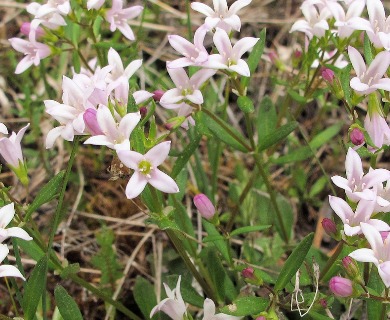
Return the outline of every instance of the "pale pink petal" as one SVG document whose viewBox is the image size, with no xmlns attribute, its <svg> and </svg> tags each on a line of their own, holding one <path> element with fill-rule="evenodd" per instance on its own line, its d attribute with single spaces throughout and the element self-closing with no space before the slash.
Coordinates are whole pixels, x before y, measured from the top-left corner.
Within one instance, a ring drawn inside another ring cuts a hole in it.
<svg viewBox="0 0 390 320">
<path fill-rule="evenodd" d="M 194 45 L 186 39 L 180 36 L 176 35 L 168 35 L 168 40 L 171 46 L 177 51 L 181 54 L 185 56 L 192 56 L 194 49 L 193 50 Z"/>
<path fill-rule="evenodd" d="M 186 72 L 183 68 L 173 68 L 175 69 L 168 68 L 167 70 L 172 80 L 177 88 L 183 87 L 187 87 L 186 86 L 189 82 L 190 81 Z"/>
<path fill-rule="evenodd" d="M 49 149 L 53 147 L 55 141 L 58 137 L 62 135 L 62 131 L 64 130 L 65 126 L 61 126 L 54 128 L 49 131 L 46 137 L 45 145 L 46 149 Z"/>
<path fill-rule="evenodd" d="M 16 267 L 9 265 L 1 265 L 0 268 L 0 277 L 18 277 L 23 279 L 24 281 L 25 279 L 18 269 Z"/>
<path fill-rule="evenodd" d="M 206 298 L 204 302 L 203 308 L 204 310 L 204 315 L 203 320 L 207 320 L 212 319 L 215 314 L 216 309 L 215 308 L 215 304 L 211 299 L 207 298 Z"/>
<path fill-rule="evenodd" d="M 201 85 L 210 78 L 216 73 L 216 70 L 206 69 L 202 69 L 197 72 L 190 78 L 189 83 L 195 87 L 196 88 L 200 88 Z"/>
<path fill-rule="evenodd" d="M 227 17 L 223 19 L 223 23 L 229 26 L 229 30 L 231 30 L 231 28 L 237 31 L 240 31 L 241 27 L 241 22 L 240 18 L 236 15 L 234 13 L 234 15 Z M 226 31 L 226 30 L 224 27 L 223 29 Z"/>
<path fill-rule="evenodd" d="M 382 51 L 377 55 L 368 68 L 366 72 L 368 77 L 368 75 L 370 75 L 375 79 L 379 79 L 383 77 L 383 76 L 386 72 L 389 66 L 390 62 L 390 52 L 386 51 Z"/>
<path fill-rule="evenodd" d="M 232 51 L 232 46 L 228 35 L 225 31 L 218 27 L 213 37 L 213 41 L 218 51 L 221 55 L 225 55 L 230 56 L 230 55 Z"/>
<path fill-rule="evenodd" d="M 131 133 L 139 122 L 141 118 L 141 116 L 139 112 L 135 113 L 129 113 L 124 116 L 120 122 L 119 127 L 119 131 L 125 138 L 129 138 L 129 137 Z"/>
<path fill-rule="evenodd" d="M 370 225 L 376 229 L 377 230 L 381 232 L 390 231 L 390 226 L 385 222 L 381 220 L 375 219 L 371 219 L 366 222 L 366 223 Z"/>
<path fill-rule="evenodd" d="M 179 189 L 175 181 L 169 176 L 163 172 L 156 168 L 151 173 L 151 177 L 148 182 L 154 187 L 159 190 L 165 193 L 175 193 L 179 192 Z"/>
<path fill-rule="evenodd" d="M 214 11 L 208 6 L 202 3 L 198 2 L 194 2 L 190 4 L 192 9 L 201 13 L 207 16 L 212 16 L 214 13 Z"/>
<path fill-rule="evenodd" d="M 134 6 L 121 10 L 121 12 L 126 18 L 126 19 L 130 20 L 135 18 L 139 16 L 143 10 L 143 7 L 138 5 Z"/>
<path fill-rule="evenodd" d="M 146 177 L 142 174 L 136 171 L 131 177 L 126 187 L 126 196 L 128 199 L 132 199 L 138 196 L 144 189 L 147 183 L 148 182 Z"/>
<path fill-rule="evenodd" d="M 349 46 L 348 49 L 348 54 L 354 69 L 355 70 L 358 77 L 360 77 L 366 70 L 366 66 L 364 61 L 361 55 L 358 50 L 351 46 Z"/>
<path fill-rule="evenodd" d="M 345 162 L 346 174 L 347 178 L 350 182 L 352 180 L 359 181 L 363 177 L 364 171 L 363 173 L 362 163 L 361 159 L 357 152 L 351 148 L 349 148 L 347 154 Z"/>
<path fill-rule="evenodd" d="M 8 130 L 6 126 L 2 123 L 0 123 L 0 133 L 4 134 L 8 134 Z"/>
<path fill-rule="evenodd" d="M 378 265 L 378 272 L 386 287 L 389 288 L 390 286 L 390 261 L 386 261 Z M 371 0 L 367 0 L 369 1 Z"/>
<path fill-rule="evenodd" d="M 12 220 L 15 214 L 14 205 L 14 203 L 11 203 L 1 208 L 0 209 L 0 228 L 5 228 Z"/>
<path fill-rule="evenodd" d="M 142 65 L 142 59 L 138 59 L 133 61 L 128 65 L 124 71 L 124 75 L 129 79 Z"/>
<path fill-rule="evenodd" d="M 362 248 L 363 249 L 358 249 L 349 254 L 350 257 L 358 261 L 363 262 L 371 262 L 377 265 L 378 264 L 378 260 L 375 256 L 374 251 L 370 249 Z"/>
<path fill-rule="evenodd" d="M 374 186 L 389 179 L 390 179 L 390 171 L 386 169 L 376 169 L 369 171 L 363 178 L 361 182 L 365 184 L 366 188 L 369 188 Z"/>
<path fill-rule="evenodd" d="M 351 79 L 350 84 L 351 88 L 358 92 L 363 94 L 367 94 L 371 93 L 377 89 L 374 88 L 370 88 L 370 86 L 365 83 L 362 83 L 360 79 L 361 78 L 355 77 Z"/>
<path fill-rule="evenodd" d="M 134 100 L 137 105 L 142 103 L 153 97 L 154 94 L 144 90 L 139 90 L 135 92 L 134 91 L 133 96 Z"/>
<path fill-rule="evenodd" d="M 340 217 L 340 218 L 345 224 L 346 219 L 350 219 L 352 218 L 354 214 L 351 208 L 348 204 L 347 202 L 340 198 L 339 197 L 329 196 L 329 203 L 332 208 L 336 214 Z"/>
<path fill-rule="evenodd" d="M 30 56 L 25 56 L 18 64 L 15 70 L 15 74 L 20 74 L 24 72 L 26 70 L 31 66 L 33 65 L 33 61 Z"/>
<path fill-rule="evenodd" d="M 228 68 L 231 70 L 238 73 L 239 74 L 243 76 L 249 77 L 250 76 L 250 72 L 248 64 L 244 61 L 244 60 L 240 59 L 236 62 L 236 65 L 232 65 Z"/>
<path fill-rule="evenodd" d="M 9 250 L 6 244 L 0 244 L 0 263 L 4 260 L 9 253 Z"/>
<path fill-rule="evenodd" d="M 193 93 L 186 96 L 186 99 L 190 101 L 195 104 L 202 104 L 203 102 L 203 98 L 202 94 L 200 90 L 194 90 Z"/>
<path fill-rule="evenodd" d="M 247 37 L 240 39 L 234 46 L 232 50 L 232 55 L 237 59 L 241 58 L 242 55 L 246 52 L 254 47 L 257 42 L 258 42 L 259 38 L 250 37 Z"/>
<path fill-rule="evenodd" d="M 141 154 L 137 152 L 128 150 L 120 150 L 116 152 L 120 160 L 125 166 L 134 170 L 138 170 L 138 165 L 143 159 L 144 161 L 144 156 Z"/>
<path fill-rule="evenodd" d="M 162 142 L 155 146 L 146 153 L 144 157 L 153 164 L 154 167 L 156 167 L 163 163 L 168 156 L 170 150 L 171 142 L 172 141 L 164 141 L 166 142 Z"/>
<path fill-rule="evenodd" d="M 28 241 L 33 240 L 33 238 L 23 229 L 19 227 L 12 227 L 7 229 L 6 229 L 8 237 L 15 237 Z"/>
<path fill-rule="evenodd" d="M 164 93 L 160 100 L 160 104 L 164 105 L 167 104 L 175 104 L 179 102 L 184 99 L 183 94 L 182 96 L 182 91 L 176 88 L 168 90 Z"/>
<path fill-rule="evenodd" d="M 371 86 L 372 87 L 376 89 L 382 89 L 386 91 L 390 91 L 390 79 L 388 78 L 383 78 L 378 80 L 377 79 L 376 83 Z"/>
<path fill-rule="evenodd" d="M 95 145 L 99 145 L 106 146 L 112 149 L 114 148 L 114 144 L 113 141 L 106 136 L 104 135 L 96 135 L 87 139 L 84 143 L 85 144 Z"/>
<path fill-rule="evenodd" d="M 349 191 L 352 192 L 351 188 L 349 186 L 349 182 L 346 178 L 339 176 L 335 176 L 331 177 L 332 182 L 337 186 L 341 188 Z"/>
<path fill-rule="evenodd" d="M 359 226 L 351 226 L 348 224 L 344 224 L 344 232 L 346 236 L 350 236 L 351 237 L 356 235 L 361 234 L 361 227 Z"/>
<path fill-rule="evenodd" d="M 172 69 L 177 68 L 181 68 L 189 66 L 194 64 L 195 63 L 188 58 L 184 57 L 183 58 L 179 58 L 173 61 L 171 61 L 167 62 L 167 68 Z"/>
<path fill-rule="evenodd" d="M 230 6 L 229 11 L 230 14 L 235 14 L 244 7 L 250 4 L 252 0 L 237 0 Z"/>
<path fill-rule="evenodd" d="M 102 105 L 98 108 L 97 113 L 97 120 L 101 129 L 103 133 L 111 139 L 114 140 L 118 135 L 117 125 L 108 107 Z"/>
<path fill-rule="evenodd" d="M 118 25 L 117 26 L 117 27 L 124 36 L 128 39 L 132 41 L 135 40 L 135 36 L 132 30 L 128 24 L 126 23 Z"/>
</svg>

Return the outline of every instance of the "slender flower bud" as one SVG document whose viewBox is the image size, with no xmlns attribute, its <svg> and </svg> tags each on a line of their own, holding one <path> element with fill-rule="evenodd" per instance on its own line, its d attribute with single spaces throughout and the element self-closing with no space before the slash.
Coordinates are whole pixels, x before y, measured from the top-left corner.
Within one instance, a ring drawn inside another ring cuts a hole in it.
<svg viewBox="0 0 390 320">
<path fill-rule="evenodd" d="M 161 98 L 164 94 L 165 92 L 162 90 L 157 90 L 153 92 L 153 99 L 157 102 L 159 102 Z"/>
<path fill-rule="evenodd" d="M 145 106 L 144 106 L 139 109 L 141 116 L 141 117 L 145 117 L 148 111 L 147 107 Z"/>
<path fill-rule="evenodd" d="M 346 273 L 350 279 L 356 280 L 356 279 L 360 278 L 360 272 L 357 264 L 355 260 L 348 256 L 347 256 L 342 259 L 342 264 Z"/>
<path fill-rule="evenodd" d="M 352 143 L 357 146 L 361 145 L 365 142 L 365 138 L 363 133 L 360 129 L 355 127 L 350 132 L 349 136 Z"/>
<path fill-rule="evenodd" d="M 243 269 L 241 273 L 244 278 L 253 278 L 254 276 L 254 269 L 250 267 L 246 267 L 248 268 Z"/>
<path fill-rule="evenodd" d="M 203 194 L 199 194 L 195 196 L 193 200 L 196 207 L 204 219 L 211 220 L 214 216 L 216 211 L 214 206 L 207 196 Z"/>
<path fill-rule="evenodd" d="M 23 22 L 20 28 L 20 32 L 24 35 L 29 36 L 31 29 L 31 23 L 29 22 Z M 44 29 L 38 26 L 35 30 L 35 39 L 37 40 L 43 36 L 45 35 L 45 33 Z"/>
<path fill-rule="evenodd" d="M 321 223 L 326 233 L 333 238 L 337 237 L 337 229 L 336 225 L 333 220 L 332 220 L 328 218 L 324 218 Z"/>
<path fill-rule="evenodd" d="M 254 285 L 258 285 L 259 286 L 263 284 L 263 281 L 260 275 L 257 274 L 256 270 L 250 267 L 246 267 L 248 268 L 243 269 L 241 273 L 241 274 L 246 282 Z"/>
<path fill-rule="evenodd" d="M 93 136 L 94 135 L 102 135 L 104 134 L 101 129 L 97 120 L 97 110 L 96 110 L 92 108 L 89 108 L 84 112 L 83 117 L 84 121 L 87 128 Z"/>
<path fill-rule="evenodd" d="M 326 299 L 322 299 L 324 298 L 320 299 L 319 298 L 319 303 L 323 308 L 327 308 L 328 306 Z"/>
<path fill-rule="evenodd" d="M 335 75 L 333 71 L 332 70 L 328 68 L 324 68 L 321 73 L 323 79 L 329 83 L 329 84 L 333 84 L 334 79 Z"/>
<path fill-rule="evenodd" d="M 353 284 L 351 280 L 342 277 L 336 276 L 332 277 L 329 283 L 329 287 L 333 294 L 339 297 L 348 297 L 352 295 L 353 293 Z"/>
</svg>

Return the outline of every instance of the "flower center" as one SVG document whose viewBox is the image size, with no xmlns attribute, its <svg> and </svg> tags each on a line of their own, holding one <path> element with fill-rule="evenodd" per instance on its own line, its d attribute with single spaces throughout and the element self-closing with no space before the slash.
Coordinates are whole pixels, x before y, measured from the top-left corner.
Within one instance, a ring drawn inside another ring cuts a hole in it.
<svg viewBox="0 0 390 320">
<path fill-rule="evenodd" d="M 153 169 L 153 165 L 147 160 L 143 159 L 145 160 L 140 161 L 138 165 L 138 168 L 139 172 L 143 174 L 149 178 L 150 177 L 150 173 Z"/>
</svg>

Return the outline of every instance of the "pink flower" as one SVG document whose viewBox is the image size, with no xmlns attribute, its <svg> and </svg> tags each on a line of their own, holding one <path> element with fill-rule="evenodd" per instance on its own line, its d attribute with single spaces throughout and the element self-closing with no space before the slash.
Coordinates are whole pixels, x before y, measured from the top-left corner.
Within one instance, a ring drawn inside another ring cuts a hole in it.
<svg viewBox="0 0 390 320">
<path fill-rule="evenodd" d="M 41 60 L 47 57 L 52 53 L 50 47 L 42 43 L 36 42 L 35 37 L 35 32 L 30 32 L 29 41 L 22 39 L 17 38 L 13 38 L 9 39 L 10 44 L 15 50 L 24 54 L 25 56 L 18 64 L 15 71 L 16 74 L 19 74 L 23 72 L 33 65 L 38 66 Z"/>
<path fill-rule="evenodd" d="M 24 280 L 26 280 L 25 279 L 21 273 L 16 267 L 9 265 L 0 265 L 0 277 L 18 277 Z M 0 244 L 0 263 L 5 259 L 9 252 L 9 250 L 6 244 Z"/>
<path fill-rule="evenodd" d="M 181 102 L 187 100 L 192 103 L 197 104 L 203 104 L 203 97 L 201 92 L 199 89 L 201 85 L 216 73 L 216 70 L 204 69 L 200 70 L 194 74 L 191 78 L 188 77 L 186 72 L 183 68 L 179 68 L 171 69 L 168 68 L 168 72 L 176 87 L 165 92 L 160 99 L 160 104 L 165 108 L 170 109 L 174 109 L 179 107 Z"/>
<path fill-rule="evenodd" d="M 194 44 L 182 37 L 177 35 L 169 35 L 168 38 L 170 45 L 184 57 L 175 60 L 167 63 L 167 68 L 176 68 L 189 66 L 193 65 L 197 66 L 201 66 L 208 60 L 209 56 L 203 44 L 204 39 L 207 32 L 207 28 L 201 25 L 196 31 L 194 35 Z"/>
<path fill-rule="evenodd" d="M 98 125 L 102 132 L 102 134 L 92 136 L 83 143 L 85 144 L 104 145 L 112 149 L 119 150 L 130 150 L 130 142 L 129 138 L 131 133 L 139 122 L 141 118 L 140 113 L 127 113 L 122 119 L 121 118 L 118 125 L 116 120 L 111 113 L 107 106 L 102 105 L 98 108 L 96 117 Z"/>
<path fill-rule="evenodd" d="M 113 0 L 111 9 L 107 11 L 106 15 L 106 19 L 110 24 L 110 29 L 112 33 L 118 28 L 121 33 L 129 40 L 135 40 L 134 34 L 127 21 L 128 20 L 136 18 L 142 12 L 143 8 L 142 6 L 134 6 L 127 8 L 123 9 L 123 0 Z"/>
<path fill-rule="evenodd" d="M 358 261 L 363 262 L 372 262 L 377 266 L 379 274 L 383 281 L 386 287 L 390 287 L 390 239 L 389 235 L 385 240 L 382 240 L 381 234 L 377 229 L 370 225 L 363 223 L 360 225 L 365 236 L 371 247 L 371 249 L 364 248 L 358 249 L 349 254 L 349 256 Z"/>
<path fill-rule="evenodd" d="M 226 69 L 237 73 L 241 75 L 249 77 L 250 75 L 250 71 L 248 66 L 246 62 L 241 58 L 244 53 L 253 48 L 259 39 L 251 37 L 245 37 L 236 42 L 236 43 L 233 47 L 230 40 L 228 34 L 223 30 L 218 27 L 213 37 L 214 44 L 218 50 L 219 54 L 214 54 L 210 56 L 208 62 L 203 65 L 206 67 L 220 69 Z"/>
<path fill-rule="evenodd" d="M 351 148 L 349 148 L 346 158 L 345 165 L 347 178 L 339 176 L 334 176 L 331 178 L 334 184 L 343 189 L 344 189 L 348 198 L 355 202 L 359 201 L 360 199 L 371 200 L 375 200 L 377 197 L 376 193 L 373 189 L 378 184 L 390 179 L 390 171 L 383 169 L 377 169 L 369 171 L 365 176 L 364 174 L 361 159 L 357 152 Z"/>
<path fill-rule="evenodd" d="M 178 281 L 176 287 L 172 291 L 164 282 L 164 286 L 167 296 L 168 297 L 164 299 L 157 305 L 151 310 L 150 317 L 151 319 L 157 312 L 161 311 L 168 315 L 171 319 L 176 320 L 183 320 L 183 318 L 186 313 L 186 306 L 184 301 L 181 295 L 180 288 L 181 276 L 179 276 Z"/>
<path fill-rule="evenodd" d="M 378 149 L 381 148 L 385 145 L 390 145 L 390 130 L 389 126 L 386 121 L 379 112 L 375 111 L 371 112 L 370 111 L 366 113 L 366 117 L 364 122 L 364 126 L 371 139 L 373 143 Z"/>
<path fill-rule="evenodd" d="M 126 191 L 126 195 L 128 199 L 132 199 L 138 196 L 144 189 L 147 183 L 149 183 L 154 187 L 159 190 L 166 193 L 175 193 L 179 192 L 179 188 L 174 180 L 166 174 L 158 169 L 157 167 L 164 162 L 168 155 L 170 148 L 171 141 L 166 141 L 155 146 L 144 155 L 134 151 L 122 150 L 117 151 L 118 156 L 124 165 L 134 170 L 134 173 L 127 184 Z"/>
<path fill-rule="evenodd" d="M 376 201 L 360 200 L 358 204 L 355 213 L 351 208 L 346 201 L 340 198 L 332 196 L 329 196 L 329 202 L 331 207 L 334 211 L 340 218 L 344 225 L 344 232 L 346 236 L 354 236 L 362 232 L 361 227 L 361 223 L 371 224 L 374 228 L 380 231 L 390 231 L 390 227 L 386 223 L 381 220 L 375 219 L 371 219 L 371 215 L 373 214 Z"/>
<path fill-rule="evenodd" d="M 352 64 L 356 72 L 357 76 L 351 79 L 350 84 L 351 88 L 357 92 L 361 94 L 368 94 L 373 92 L 379 89 L 390 91 L 390 79 L 386 78 L 383 78 L 383 76 L 386 72 L 389 66 L 390 62 L 390 52 L 385 51 L 378 54 L 375 58 L 371 63 L 369 67 L 367 67 L 360 53 L 354 47 L 348 46 L 348 53 Z"/>
<path fill-rule="evenodd" d="M 31 24 L 31 29 L 37 29 L 40 24 L 50 29 L 56 29 L 62 26 L 66 26 L 66 22 L 62 15 L 66 13 L 60 11 L 58 8 L 52 6 L 48 3 L 42 5 L 36 2 L 32 2 L 27 7 L 27 11 L 31 14 L 35 16 Z M 67 8 L 66 1 L 61 8 L 66 11 Z"/>
<path fill-rule="evenodd" d="M 3 157 L 7 164 L 14 172 L 23 184 L 26 185 L 28 184 L 27 169 L 24 162 L 23 157 L 21 146 L 21 141 L 26 131 L 30 124 L 28 124 L 20 130 L 17 134 L 14 131 L 9 138 L 7 137 L 0 138 L 0 153 L 2 157 Z"/>
<path fill-rule="evenodd" d="M 386 18 L 385 10 L 382 1 L 378 0 L 367 0 L 367 9 L 371 25 L 371 29 L 367 30 L 367 33 L 371 41 L 376 48 L 383 48 L 389 51 L 390 49 L 390 21 L 389 17 Z"/>
<path fill-rule="evenodd" d="M 194 198 L 193 200 L 195 205 L 202 217 L 208 220 L 212 219 L 214 216 L 216 211 L 214 206 L 210 200 L 206 195 L 202 194 L 197 194 Z"/>
<path fill-rule="evenodd" d="M 352 281 L 346 278 L 336 276 L 332 278 L 331 279 L 329 283 L 329 287 L 333 294 L 339 297 L 350 297 L 353 293 L 353 285 Z"/>
<path fill-rule="evenodd" d="M 208 6 L 203 3 L 199 2 L 195 2 L 191 3 L 191 8 L 194 10 L 206 15 L 205 25 L 209 30 L 218 27 L 224 30 L 229 33 L 233 29 L 240 32 L 241 24 L 240 19 L 237 14 L 239 10 L 251 3 L 251 0 L 240 0 L 236 1 L 228 8 L 226 0 L 213 0 L 214 10 Z"/>
</svg>

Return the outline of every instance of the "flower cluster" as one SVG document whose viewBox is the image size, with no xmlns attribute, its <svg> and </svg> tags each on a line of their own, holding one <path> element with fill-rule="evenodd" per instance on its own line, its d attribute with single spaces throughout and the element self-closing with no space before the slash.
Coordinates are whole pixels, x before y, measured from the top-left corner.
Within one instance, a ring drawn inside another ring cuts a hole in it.
<svg viewBox="0 0 390 320">
<path fill-rule="evenodd" d="M 252 37 L 245 37 L 239 40 L 233 45 L 229 34 L 232 30 L 240 31 L 241 25 L 241 21 L 237 14 L 238 11 L 249 4 L 252 0 L 240 0 L 235 2 L 228 8 L 226 0 L 214 1 L 214 10 L 205 4 L 198 2 L 194 2 L 190 5 L 192 9 L 201 13 L 206 16 L 205 22 L 195 31 L 194 36 L 193 43 L 178 35 L 172 35 L 168 36 L 169 44 L 184 57 L 171 61 L 167 62 L 167 69 L 170 76 L 176 87 L 165 92 L 160 99 L 160 105 L 165 108 L 177 110 L 178 116 L 183 116 L 187 118 L 181 125 L 187 129 L 189 124 L 194 124 L 193 118 L 191 117 L 193 106 L 200 106 L 203 102 L 203 97 L 199 89 L 205 82 L 215 74 L 217 70 L 221 70 L 230 77 L 235 78 L 239 75 L 249 77 L 250 73 L 248 65 L 242 58 L 245 53 L 253 48 L 259 39 Z M 212 33 L 214 46 L 219 53 L 209 54 L 205 48 L 204 41 L 207 33 Z M 196 66 L 202 68 L 189 78 L 183 67 Z"/>
<path fill-rule="evenodd" d="M 15 50 L 24 54 L 26 56 L 17 65 L 15 73 L 19 74 L 23 72 L 33 65 L 38 66 L 41 60 L 56 52 L 57 40 L 64 37 L 63 28 L 71 21 L 80 24 L 71 11 L 72 10 L 70 0 L 48 0 L 44 5 L 36 2 L 31 3 L 27 6 L 27 10 L 33 17 L 32 21 L 24 23 L 21 27 L 21 33 L 27 36 L 28 40 L 17 38 L 8 39 Z M 89 0 L 87 3 L 87 9 L 93 12 L 87 16 L 93 21 L 100 16 L 111 25 L 109 30 L 113 32 L 118 29 L 128 40 L 135 40 L 134 34 L 127 21 L 138 17 L 144 8 L 139 5 L 123 8 L 124 0 L 113 0 L 111 9 L 102 8 L 105 2 L 101 0 Z M 63 41 L 72 43 L 70 39 Z"/>
</svg>

